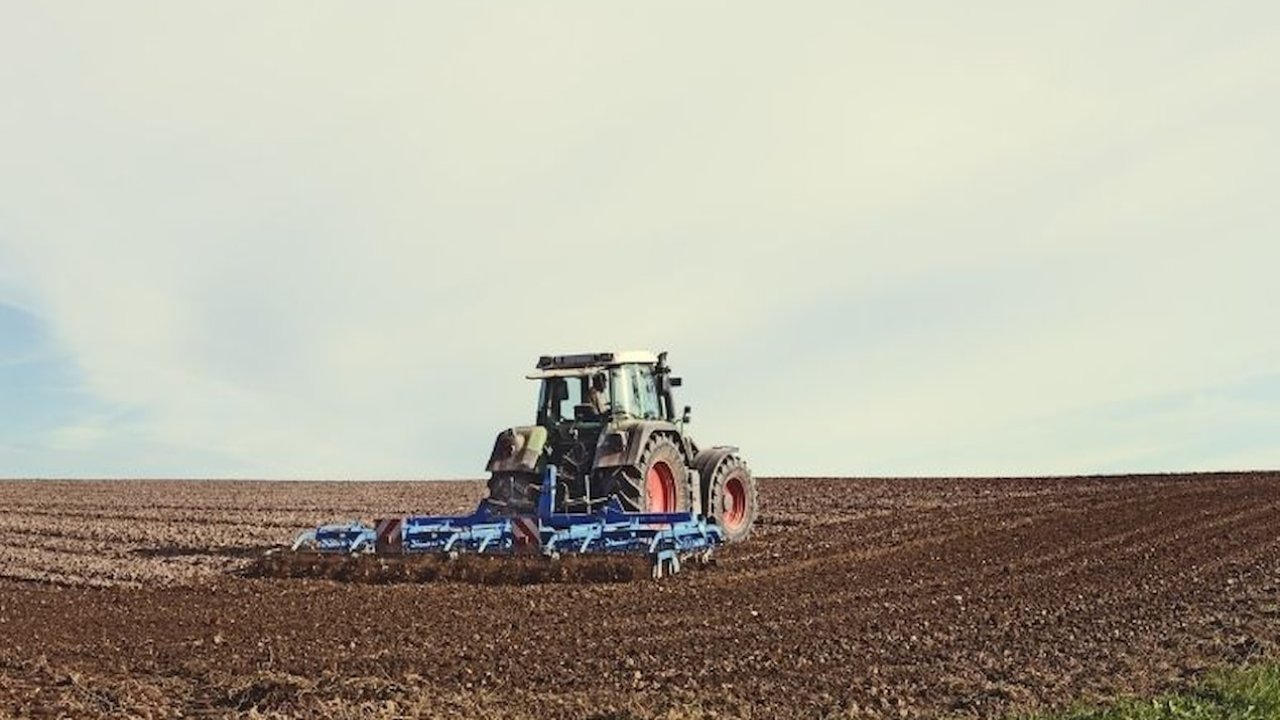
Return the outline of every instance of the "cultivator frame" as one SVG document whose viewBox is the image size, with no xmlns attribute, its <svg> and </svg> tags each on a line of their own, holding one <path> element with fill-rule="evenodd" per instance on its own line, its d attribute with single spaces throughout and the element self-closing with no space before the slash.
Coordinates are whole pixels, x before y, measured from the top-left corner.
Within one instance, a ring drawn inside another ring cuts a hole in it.
<svg viewBox="0 0 1280 720">
<path fill-rule="evenodd" d="M 554 560 L 564 555 L 641 555 L 650 558 L 655 579 L 681 571 L 682 560 L 697 558 L 704 561 L 726 540 L 719 526 L 688 512 L 660 513 L 627 512 L 614 500 L 592 513 L 554 513 L 557 469 L 549 463 L 543 473 L 536 515 L 506 515 L 489 499 L 482 500 L 473 514 L 462 516 L 417 516 L 378 519 L 373 526 L 357 521 L 324 525 L 300 534 L 292 545 L 294 551 L 308 550 L 331 555 L 373 553 L 382 556 L 426 555 L 435 554 L 453 558 L 466 554 L 497 555 L 541 555 Z"/>
</svg>

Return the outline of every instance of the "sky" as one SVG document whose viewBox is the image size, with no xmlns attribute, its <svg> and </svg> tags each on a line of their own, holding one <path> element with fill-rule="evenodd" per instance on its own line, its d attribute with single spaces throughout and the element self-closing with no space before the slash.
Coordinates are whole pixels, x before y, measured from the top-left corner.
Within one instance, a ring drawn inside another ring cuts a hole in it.
<svg viewBox="0 0 1280 720">
<path fill-rule="evenodd" d="M 674 2 L 23 2 L 0 0 L 0 477 L 479 478 L 496 432 L 532 421 L 536 387 L 524 378 L 540 354 L 639 348 L 669 351 L 700 444 L 735 444 L 759 475 L 1022 475 L 1280 468 L 1280 290 L 1274 278 L 1280 263 L 1280 5 L 1268 2 Z"/>
</svg>

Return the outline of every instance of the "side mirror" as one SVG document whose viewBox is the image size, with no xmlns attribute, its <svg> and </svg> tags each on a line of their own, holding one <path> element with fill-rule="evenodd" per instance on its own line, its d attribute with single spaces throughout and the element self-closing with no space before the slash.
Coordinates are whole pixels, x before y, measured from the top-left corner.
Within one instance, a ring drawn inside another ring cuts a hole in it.
<svg viewBox="0 0 1280 720">
<path fill-rule="evenodd" d="M 683 410 L 682 423 L 686 424 L 691 422 L 691 406 L 686 405 Z"/>
</svg>

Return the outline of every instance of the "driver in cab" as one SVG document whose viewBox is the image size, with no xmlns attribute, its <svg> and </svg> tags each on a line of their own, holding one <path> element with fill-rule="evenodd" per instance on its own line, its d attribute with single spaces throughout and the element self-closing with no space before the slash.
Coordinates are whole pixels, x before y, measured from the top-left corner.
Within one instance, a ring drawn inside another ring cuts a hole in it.
<svg viewBox="0 0 1280 720">
<path fill-rule="evenodd" d="M 605 418 L 609 412 L 609 397 L 606 374 L 601 372 L 591 376 L 590 385 L 587 397 L 587 401 L 598 418 Z"/>
</svg>

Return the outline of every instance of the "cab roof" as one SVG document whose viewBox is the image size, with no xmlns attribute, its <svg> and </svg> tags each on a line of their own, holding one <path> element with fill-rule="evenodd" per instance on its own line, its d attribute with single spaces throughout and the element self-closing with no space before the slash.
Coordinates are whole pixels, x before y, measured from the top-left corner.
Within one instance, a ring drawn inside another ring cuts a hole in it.
<svg viewBox="0 0 1280 720">
<path fill-rule="evenodd" d="M 540 357 L 537 363 L 537 371 L 527 376 L 530 380 L 548 377 L 563 377 L 587 375 L 605 368 L 627 364 L 656 364 L 659 360 L 657 354 L 644 350 L 621 351 L 544 356 Z"/>
</svg>

